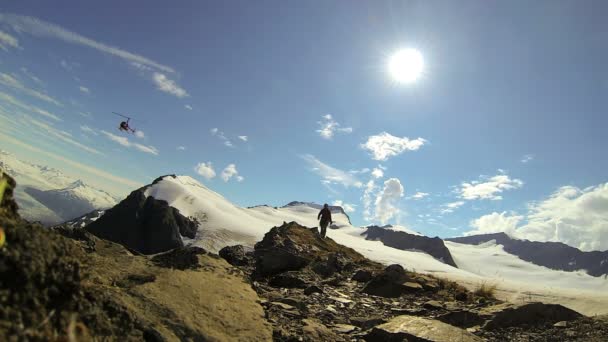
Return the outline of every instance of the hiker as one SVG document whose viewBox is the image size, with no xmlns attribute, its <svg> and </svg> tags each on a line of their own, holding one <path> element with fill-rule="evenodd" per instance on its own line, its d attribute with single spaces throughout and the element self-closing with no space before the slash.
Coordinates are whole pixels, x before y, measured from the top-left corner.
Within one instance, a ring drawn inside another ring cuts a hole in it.
<svg viewBox="0 0 608 342">
<path fill-rule="evenodd" d="M 325 238 L 327 226 L 332 223 L 333 223 L 330 210 L 328 204 L 324 204 L 324 205 L 323 209 L 319 212 L 318 216 L 318 220 L 320 217 L 321 237 Z"/>
</svg>

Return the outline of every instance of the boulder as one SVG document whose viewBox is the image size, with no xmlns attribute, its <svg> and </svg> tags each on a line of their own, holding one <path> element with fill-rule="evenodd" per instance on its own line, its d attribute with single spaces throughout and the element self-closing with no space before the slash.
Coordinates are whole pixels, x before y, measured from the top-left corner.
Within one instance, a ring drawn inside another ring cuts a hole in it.
<svg viewBox="0 0 608 342">
<path fill-rule="evenodd" d="M 472 311 L 462 310 L 456 311 L 451 311 L 445 314 L 438 316 L 437 319 L 445 323 L 455 326 L 463 328 L 469 328 L 483 324 L 486 320 L 477 313 Z"/>
<path fill-rule="evenodd" d="M 306 295 L 310 295 L 314 293 L 323 293 L 323 290 L 319 287 L 315 285 L 311 285 L 304 290 L 304 294 Z"/>
<path fill-rule="evenodd" d="M 219 256 L 226 260 L 230 264 L 234 266 L 247 266 L 253 262 L 253 255 L 252 250 L 248 249 L 241 245 L 237 245 L 233 246 L 229 246 L 222 248 L 219 252 Z"/>
<path fill-rule="evenodd" d="M 155 256 L 150 260 L 160 267 L 171 268 L 183 270 L 190 269 L 196 269 L 200 267 L 199 259 L 198 256 L 208 254 L 204 249 L 199 247 L 190 246 L 186 247 L 177 248 L 167 252 Z"/>
<path fill-rule="evenodd" d="M 571 321 L 583 316 L 575 311 L 558 304 L 548 304 L 537 302 L 534 303 L 514 304 L 501 304 L 480 310 L 480 314 L 490 318 L 482 328 L 489 330 L 526 325 L 554 324 L 561 321 Z"/>
<path fill-rule="evenodd" d="M 305 319 L 301 321 L 304 325 L 302 329 L 303 335 L 305 341 L 345 341 L 341 338 L 335 333 L 330 329 L 324 325 L 319 321 L 315 319 Z"/>
<path fill-rule="evenodd" d="M 398 341 L 426 341 L 449 342 L 453 341 L 472 342 L 483 341 L 482 339 L 465 330 L 450 325 L 439 321 L 421 317 L 402 315 L 394 318 L 384 324 L 374 327 L 371 332 L 364 336 L 365 341 L 371 342 Z"/>
<path fill-rule="evenodd" d="M 327 258 L 316 261 L 312 266 L 313 271 L 323 277 L 329 277 L 335 274 L 343 271 L 347 266 L 352 265 L 339 253 L 332 253 L 327 256 Z"/>
<path fill-rule="evenodd" d="M 362 329 L 363 330 L 367 330 L 375 326 L 386 323 L 386 322 L 387 321 L 380 317 L 352 317 L 354 318 L 350 318 L 350 323 Z"/>
<path fill-rule="evenodd" d="M 370 281 L 373 277 L 373 273 L 371 271 L 365 270 L 357 270 L 351 279 L 354 281 L 361 282 L 366 282 Z"/>
<path fill-rule="evenodd" d="M 372 295 L 389 298 L 395 298 L 399 297 L 403 294 L 419 291 L 423 289 L 421 285 L 410 280 L 402 266 L 397 264 L 389 266 L 380 274 L 372 278 L 361 291 L 363 292 Z"/>
</svg>

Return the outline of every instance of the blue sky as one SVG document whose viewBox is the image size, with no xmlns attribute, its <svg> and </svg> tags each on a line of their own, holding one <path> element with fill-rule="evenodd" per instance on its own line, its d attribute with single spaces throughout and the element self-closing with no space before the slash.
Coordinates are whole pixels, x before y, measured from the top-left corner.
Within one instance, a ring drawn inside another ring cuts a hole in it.
<svg viewBox="0 0 608 342">
<path fill-rule="evenodd" d="M 515 231 L 528 238 L 563 241 L 587 249 L 608 249 L 608 192 L 606 188 L 608 107 L 607 26 L 602 15 L 608 10 L 606 2 L 536 1 L 485 2 L 417 1 L 322 2 L 280 1 L 218 3 L 189 1 L 170 6 L 164 1 L 45 2 L 24 0 L 4 3 L 0 9 L 0 115 L 1 147 L 27 159 L 59 167 L 120 196 L 166 172 L 190 175 L 242 206 L 260 204 L 282 205 L 293 200 L 351 204 L 353 223 L 361 225 L 371 222 L 399 223 L 429 235 L 452 236 L 468 232 Z M 396 84 L 387 70 L 387 62 L 392 53 L 404 48 L 415 48 L 425 57 L 423 77 L 411 84 Z M 134 118 L 132 125 L 144 133 L 143 139 L 117 131 L 118 119 L 111 111 L 127 113 Z"/>
</svg>

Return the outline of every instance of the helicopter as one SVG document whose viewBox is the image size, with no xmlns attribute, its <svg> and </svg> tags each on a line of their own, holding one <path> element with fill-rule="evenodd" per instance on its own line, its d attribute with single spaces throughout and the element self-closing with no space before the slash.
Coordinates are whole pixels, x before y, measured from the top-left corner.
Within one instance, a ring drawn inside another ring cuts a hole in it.
<svg viewBox="0 0 608 342">
<path fill-rule="evenodd" d="M 122 117 L 128 119 L 125 121 L 120 122 L 119 126 L 119 130 L 121 131 L 125 131 L 125 132 L 134 134 L 136 131 L 135 129 L 129 126 L 129 123 L 132 118 L 131 118 L 127 116 L 116 112 L 111 112 L 114 114 Z"/>
</svg>

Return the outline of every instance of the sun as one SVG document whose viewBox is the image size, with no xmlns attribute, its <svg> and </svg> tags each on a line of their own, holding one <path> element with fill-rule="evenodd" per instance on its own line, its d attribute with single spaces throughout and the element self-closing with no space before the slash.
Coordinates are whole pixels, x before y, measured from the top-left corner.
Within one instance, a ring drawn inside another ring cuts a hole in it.
<svg viewBox="0 0 608 342">
<path fill-rule="evenodd" d="M 409 48 L 407 49 L 399 50 L 390 57 L 388 65 L 389 72 L 394 80 L 400 83 L 412 83 L 418 80 L 424 71 L 424 60 L 422 54 L 416 49 Z"/>
</svg>

